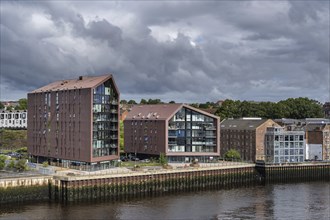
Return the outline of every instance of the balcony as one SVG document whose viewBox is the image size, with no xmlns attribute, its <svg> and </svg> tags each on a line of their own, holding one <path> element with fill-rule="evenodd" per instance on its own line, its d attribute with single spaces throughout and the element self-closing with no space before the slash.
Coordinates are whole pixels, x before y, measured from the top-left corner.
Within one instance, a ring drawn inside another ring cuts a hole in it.
<svg viewBox="0 0 330 220">
<path fill-rule="evenodd" d="M 209 138 L 216 138 L 216 135 L 207 135 L 204 137 Z"/>
<path fill-rule="evenodd" d="M 216 130 L 216 127 L 212 126 L 208 126 L 204 128 L 206 129 L 204 130 Z"/>
<path fill-rule="evenodd" d="M 109 111 L 113 114 L 117 114 L 118 113 L 117 109 L 112 109 Z"/>
<path fill-rule="evenodd" d="M 114 148 L 113 149 L 117 148 L 117 145 L 115 144 L 110 144 L 110 148 Z"/>
<path fill-rule="evenodd" d="M 205 145 L 208 146 L 216 146 L 216 143 L 210 142 L 206 142 Z"/>
</svg>

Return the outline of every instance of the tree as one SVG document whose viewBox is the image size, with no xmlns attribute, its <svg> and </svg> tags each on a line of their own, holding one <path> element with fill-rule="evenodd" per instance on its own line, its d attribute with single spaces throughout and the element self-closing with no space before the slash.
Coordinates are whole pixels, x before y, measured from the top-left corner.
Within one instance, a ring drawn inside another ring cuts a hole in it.
<svg viewBox="0 0 330 220">
<path fill-rule="evenodd" d="M 1 101 L 0 103 L 0 109 L 4 109 L 5 107 L 3 103 Z"/>
<path fill-rule="evenodd" d="M 148 104 L 148 103 L 145 99 L 141 99 L 140 104 Z"/>
<path fill-rule="evenodd" d="M 7 106 L 6 109 L 7 111 L 11 111 L 14 110 L 13 106 Z"/>
<path fill-rule="evenodd" d="M 127 104 L 128 102 L 127 101 L 123 99 L 124 100 L 120 100 L 120 104 Z"/>
<path fill-rule="evenodd" d="M 201 103 L 203 104 L 199 104 L 199 108 L 204 109 L 209 109 L 210 107 L 209 103 Z"/>
<path fill-rule="evenodd" d="M 163 102 L 159 99 L 149 99 L 147 103 L 148 104 L 162 104 Z"/>
<path fill-rule="evenodd" d="M 171 104 L 175 104 L 175 101 L 171 100 L 173 101 L 168 102 Z"/>
<path fill-rule="evenodd" d="M 25 98 L 20 99 L 18 101 L 19 105 L 15 107 L 15 110 L 27 110 L 27 99 Z"/>
<path fill-rule="evenodd" d="M 0 155 L 0 170 L 3 170 L 5 167 L 6 156 L 4 155 Z"/>
<path fill-rule="evenodd" d="M 232 150 L 227 151 L 224 156 L 225 158 L 225 160 L 240 160 L 241 156 L 240 158 L 240 153 L 236 150 L 234 149 L 230 149 Z"/>
<path fill-rule="evenodd" d="M 199 108 L 199 104 L 197 103 L 192 103 L 189 105 L 195 108 Z"/>
<path fill-rule="evenodd" d="M 219 116 L 223 119 L 228 118 L 238 118 L 242 117 L 240 110 L 240 101 L 235 101 L 226 99 L 222 104 L 221 107 L 217 110 L 215 114 Z"/>
<path fill-rule="evenodd" d="M 130 100 L 129 99 L 128 104 L 137 104 L 135 100 Z"/>
<path fill-rule="evenodd" d="M 285 116 L 288 118 L 298 119 L 309 118 L 319 118 L 323 117 L 323 111 L 322 104 L 315 100 L 309 99 L 305 97 L 305 98 L 300 97 L 298 98 L 290 98 L 286 100 L 282 101 L 281 101 L 277 104 L 281 104 L 284 105 L 285 111 Z"/>
</svg>

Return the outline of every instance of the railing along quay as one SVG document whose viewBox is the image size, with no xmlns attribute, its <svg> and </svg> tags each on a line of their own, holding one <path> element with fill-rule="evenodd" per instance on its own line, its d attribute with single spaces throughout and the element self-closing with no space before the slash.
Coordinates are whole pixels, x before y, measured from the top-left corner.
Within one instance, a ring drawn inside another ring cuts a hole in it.
<svg viewBox="0 0 330 220">
<path fill-rule="evenodd" d="M 116 198 L 123 196 L 146 195 L 151 195 L 160 193 L 182 191 L 190 191 L 214 186 L 219 187 L 224 187 L 246 185 L 253 184 L 259 181 L 259 176 L 255 169 L 254 165 L 249 164 L 247 165 L 233 166 L 220 168 L 216 167 L 195 168 L 178 170 L 160 170 L 140 172 L 94 176 L 78 176 L 54 177 L 54 183 L 53 198 L 64 201 L 72 201 L 81 199 L 109 197 Z"/>
</svg>

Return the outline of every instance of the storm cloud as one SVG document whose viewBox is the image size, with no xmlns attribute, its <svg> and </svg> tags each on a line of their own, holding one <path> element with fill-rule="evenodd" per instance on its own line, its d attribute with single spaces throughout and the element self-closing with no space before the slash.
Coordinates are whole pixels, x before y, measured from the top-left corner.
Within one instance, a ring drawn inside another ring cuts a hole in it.
<svg viewBox="0 0 330 220">
<path fill-rule="evenodd" d="M 165 101 L 188 102 L 198 102 L 215 101 L 228 98 L 233 99 L 263 101 L 277 101 L 292 97 L 308 97 L 323 102 L 329 100 L 329 1 L 240 1 L 190 2 L 186 1 L 152 2 L 138 2 L 74 1 L 70 2 L 60 1 L 43 2 L 37 1 L 1 1 L 1 43 L 1 77 L 0 100 L 13 100 L 25 97 L 28 92 L 56 80 L 76 78 L 81 75 L 98 75 L 112 73 L 120 90 L 122 99 L 139 99 L 159 98 Z"/>
</svg>

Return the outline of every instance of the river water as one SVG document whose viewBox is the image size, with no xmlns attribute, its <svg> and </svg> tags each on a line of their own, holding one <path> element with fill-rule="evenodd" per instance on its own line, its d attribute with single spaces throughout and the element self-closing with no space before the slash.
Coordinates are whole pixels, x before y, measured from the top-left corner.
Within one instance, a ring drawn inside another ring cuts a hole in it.
<svg viewBox="0 0 330 220">
<path fill-rule="evenodd" d="M 304 183 L 273 184 L 236 188 L 232 189 L 210 190 L 194 192 L 189 192 L 150 197 L 127 199 L 120 201 L 90 201 L 70 203 L 63 204 L 54 202 L 38 202 L 19 204 L 1 205 L 0 210 L 0 219 L 107 219 L 160 219 L 251 219 L 305 219 L 330 220 L 330 182 L 306 182 Z"/>
</svg>

